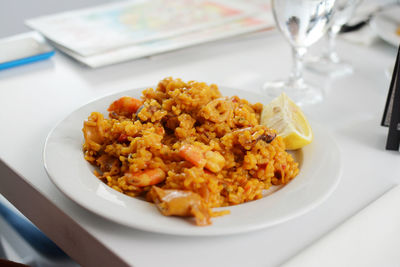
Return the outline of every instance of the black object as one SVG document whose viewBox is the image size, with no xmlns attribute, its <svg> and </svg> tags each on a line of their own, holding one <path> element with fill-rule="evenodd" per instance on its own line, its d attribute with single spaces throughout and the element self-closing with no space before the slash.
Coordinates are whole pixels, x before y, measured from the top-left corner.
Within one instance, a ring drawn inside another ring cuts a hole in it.
<svg viewBox="0 0 400 267">
<path fill-rule="evenodd" d="M 340 30 L 340 33 L 345 33 L 359 30 L 360 29 L 367 25 L 376 14 L 387 9 L 389 9 L 400 5 L 400 0 L 398 0 L 395 2 L 389 3 L 379 6 L 375 10 L 362 20 L 358 22 L 351 25 L 347 24 L 343 25 Z M 397 24 L 397 21 L 394 23 Z"/>
<path fill-rule="evenodd" d="M 386 150 L 394 150 L 398 151 L 400 144 L 400 79 L 400 45 L 398 51 L 391 82 L 388 94 L 384 112 L 381 124 L 383 126 L 389 127 L 389 129 L 386 146 Z"/>
<path fill-rule="evenodd" d="M 341 27 L 340 32 L 341 33 L 346 33 L 356 31 L 362 28 L 369 23 L 371 17 L 370 17 L 365 20 L 359 22 L 352 25 L 346 24 Z"/>
</svg>

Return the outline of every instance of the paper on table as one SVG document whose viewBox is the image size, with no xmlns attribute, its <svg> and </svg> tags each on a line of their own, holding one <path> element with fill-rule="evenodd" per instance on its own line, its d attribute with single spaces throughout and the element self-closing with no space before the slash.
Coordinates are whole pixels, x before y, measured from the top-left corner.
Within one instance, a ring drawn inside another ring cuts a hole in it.
<svg viewBox="0 0 400 267">
<path fill-rule="evenodd" d="M 52 44 L 62 51 L 84 64 L 90 67 L 95 68 L 130 60 L 144 57 L 178 49 L 203 43 L 217 40 L 264 29 L 272 29 L 274 26 L 274 22 L 271 13 L 264 12 L 266 13 L 255 17 L 241 19 L 237 21 L 208 29 L 158 41 L 133 45 L 91 56 L 84 57 L 59 44 L 52 42 Z"/>
<path fill-rule="evenodd" d="M 398 185 L 337 228 L 290 260 L 281 266 L 284 267 L 347 267 L 370 267 L 382 266 L 389 267 L 400 266 L 400 186 Z"/>
<path fill-rule="evenodd" d="M 133 1 L 125 1 L 76 11 L 72 11 L 28 20 L 26 24 L 41 33 L 49 39 L 81 56 L 91 56 L 129 45 L 158 40 L 208 28 L 216 26 L 260 12 L 254 5 L 249 5 L 239 1 L 217 0 L 202 1 L 192 0 L 135 0 Z"/>
</svg>

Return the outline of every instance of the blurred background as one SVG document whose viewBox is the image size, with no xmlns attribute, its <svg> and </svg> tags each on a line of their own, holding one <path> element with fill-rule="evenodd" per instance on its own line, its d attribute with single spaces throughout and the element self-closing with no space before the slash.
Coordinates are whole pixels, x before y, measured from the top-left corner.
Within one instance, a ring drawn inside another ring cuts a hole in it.
<svg viewBox="0 0 400 267">
<path fill-rule="evenodd" d="M 33 1 L 29 0 L 2 0 L 0 4 L 0 26 L 0 38 L 7 37 L 7 36 L 25 32 L 30 30 L 24 23 L 25 20 L 31 18 L 39 16 L 51 14 L 74 9 L 78 9 L 108 3 L 117 2 L 112 0 L 72 0 L 64 1 L 42 0 L 37 0 Z"/>
</svg>

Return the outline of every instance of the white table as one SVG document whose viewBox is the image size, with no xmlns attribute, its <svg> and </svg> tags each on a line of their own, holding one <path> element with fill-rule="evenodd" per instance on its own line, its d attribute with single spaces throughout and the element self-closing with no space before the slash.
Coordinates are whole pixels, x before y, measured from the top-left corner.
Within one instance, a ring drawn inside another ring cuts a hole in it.
<svg viewBox="0 0 400 267">
<path fill-rule="evenodd" d="M 94 99 L 119 91 L 152 84 L 167 76 L 181 77 L 186 80 L 194 79 L 257 92 L 264 81 L 287 76 L 291 65 L 289 47 L 277 32 L 273 31 L 245 37 L 217 42 L 95 70 L 85 68 L 60 53 L 48 61 L 0 72 L 0 125 L 1 130 L 0 147 L 0 192 L 74 259 L 83 266 L 117 266 L 132 265 L 140 267 L 151 266 L 276 266 L 291 257 L 338 225 L 344 220 L 378 197 L 395 183 L 400 183 L 399 153 L 384 150 L 388 129 L 379 126 L 390 80 L 384 74 L 384 69 L 393 65 L 397 49 L 382 42 L 366 47 L 339 41 L 339 52 L 354 63 L 355 69 L 354 75 L 331 81 L 320 77 L 320 84 L 325 86 L 326 98 L 323 103 L 304 109 L 309 118 L 330 130 L 336 139 L 342 152 L 343 170 L 342 179 L 337 189 L 327 201 L 312 211 L 298 218 L 274 227 L 246 234 L 217 237 L 181 237 L 149 233 L 121 226 L 102 218 L 82 208 L 64 196 L 50 181 L 43 166 L 42 152 L 46 137 L 53 126 L 75 109 Z"/>
</svg>

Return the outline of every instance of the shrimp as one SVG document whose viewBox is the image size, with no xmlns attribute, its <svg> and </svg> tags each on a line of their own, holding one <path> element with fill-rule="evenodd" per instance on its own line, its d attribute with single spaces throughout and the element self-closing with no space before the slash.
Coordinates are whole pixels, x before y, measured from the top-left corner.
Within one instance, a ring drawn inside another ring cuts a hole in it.
<svg viewBox="0 0 400 267">
<path fill-rule="evenodd" d="M 196 193 L 188 191 L 178 190 L 165 190 L 155 186 L 153 186 L 149 192 L 148 197 L 152 200 L 163 215 L 168 216 L 188 216 L 195 217 L 196 224 L 200 226 L 211 225 L 211 215 L 212 213 L 203 199 Z"/>
<path fill-rule="evenodd" d="M 187 145 L 189 144 L 181 146 L 181 147 L 179 151 L 179 155 L 187 161 L 198 167 L 203 167 L 205 166 L 207 162 L 205 158 L 204 153 L 201 149 L 193 145 Z"/>
<path fill-rule="evenodd" d="M 115 101 L 109 106 L 108 111 L 117 113 L 119 115 L 127 116 L 131 116 L 132 114 L 137 112 L 137 111 L 142 105 L 142 101 L 139 100 L 131 97 L 125 96 Z"/>
<path fill-rule="evenodd" d="M 181 147 L 179 151 L 179 155 L 186 160 L 190 162 L 194 165 L 198 167 L 204 167 L 209 170 L 215 173 L 220 172 L 225 165 L 225 158 L 218 152 L 210 151 L 204 152 L 199 148 L 193 145 L 186 144 Z"/>
<path fill-rule="evenodd" d="M 95 112 L 93 112 L 90 116 L 88 120 L 89 121 L 84 121 L 84 125 L 82 130 L 84 134 L 85 142 L 85 143 L 87 147 L 96 151 L 99 151 L 105 139 L 104 134 L 104 119 L 102 114 Z"/>
<path fill-rule="evenodd" d="M 127 183 L 139 187 L 143 187 L 157 184 L 162 182 L 165 180 L 166 174 L 163 170 L 159 168 L 154 168 L 156 169 L 149 169 L 139 172 L 132 173 L 128 172 L 124 174 Z"/>
</svg>

